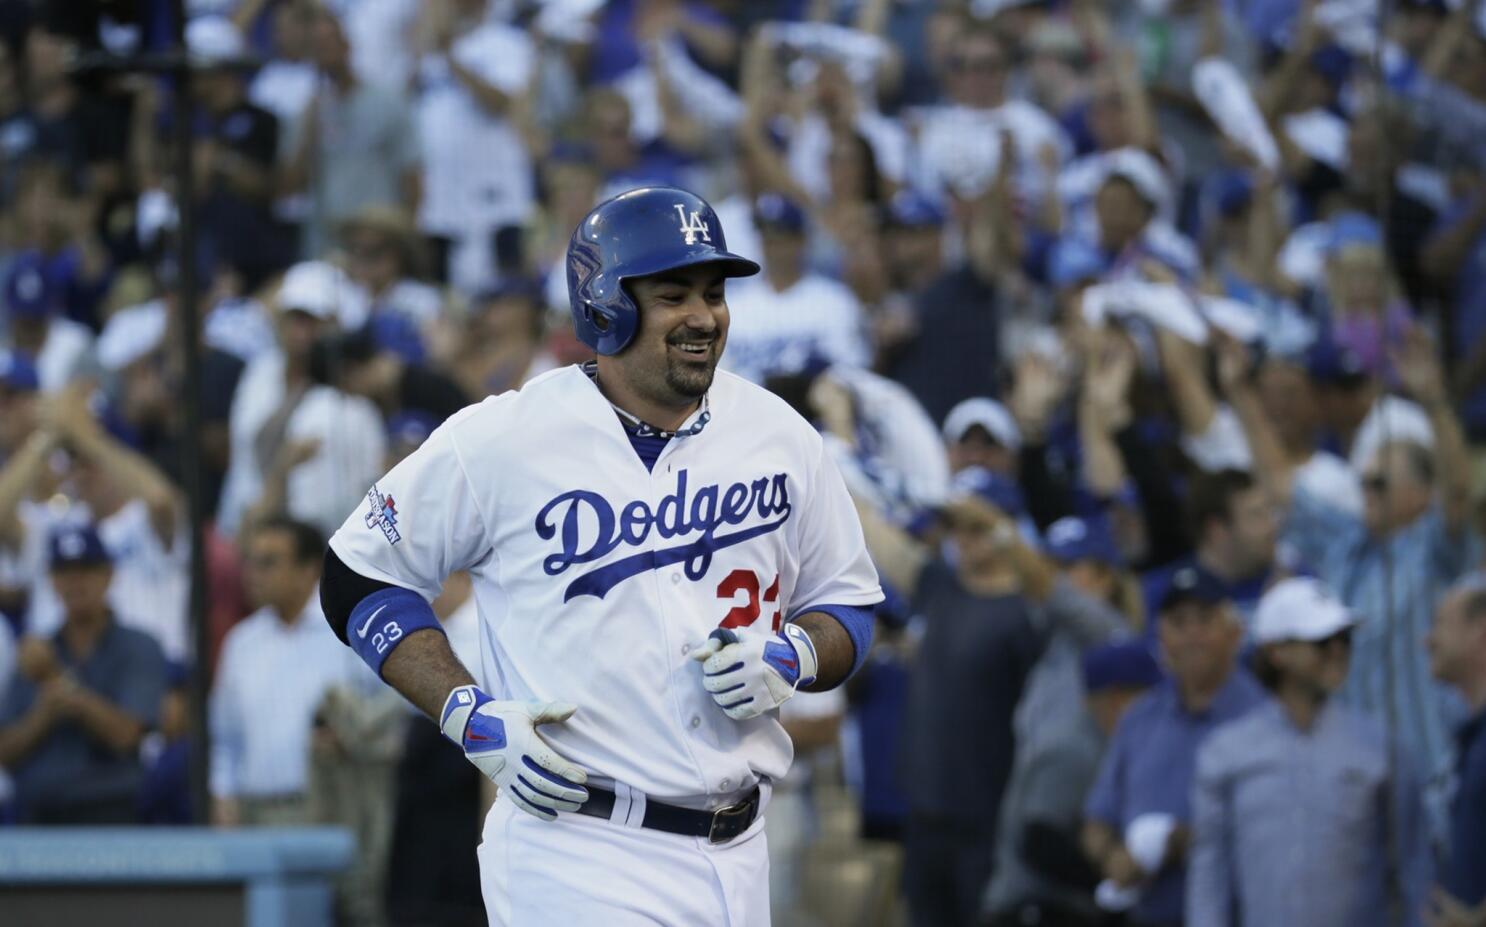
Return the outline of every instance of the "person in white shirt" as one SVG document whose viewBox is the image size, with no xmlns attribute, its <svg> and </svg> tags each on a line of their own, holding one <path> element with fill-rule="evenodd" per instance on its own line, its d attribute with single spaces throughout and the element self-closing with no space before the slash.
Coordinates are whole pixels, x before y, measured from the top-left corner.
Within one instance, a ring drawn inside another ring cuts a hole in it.
<svg viewBox="0 0 1486 927">
<path fill-rule="evenodd" d="M 231 629 L 224 640 L 209 706 L 211 819 L 216 826 L 307 824 L 308 761 L 319 708 L 328 690 L 362 672 L 326 625 L 317 594 L 324 540 L 312 526 L 281 517 L 264 521 L 248 540 L 245 573 L 248 590 L 258 609 Z"/>
<path fill-rule="evenodd" d="M 525 32 L 490 17 L 485 0 L 433 0 L 423 4 L 418 41 L 425 47 L 417 69 L 416 124 L 422 147 L 423 193 L 417 223 L 424 233 L 449 240 L 447 279 L 460 288 L 472 290 L 488 286 L 498 274 L 495 235 L 500 230 L 525 225 L 534 210 L 535 198 L 532 164 L 511 112 L 531 80 L 537 51 Z"/>
<path fill-rule="evenodd" d="M 186 660 L 191 653 L 187 618 L 189 578 L 182 494 L 154 464 L 110 435 L 91 413 L 88 390 L 72 389 L 51 401 L 42 425 L 33 435 L 36 447 L 15 456 L 15 487 L 38 488 L 60 475 L 61 481 L 49 498 L 68 497 L 74 504 L 62 507 L 17 499 L 0 499 L 0 511 L 14 512 L 24 536 L 19 548 L 33 569 L 25 627 L 29 634 L 51 634 L 64 623 L 64 609 L 43 568 L 44 539 L 66 524 L 93 522 L 113 565 L 113 579 L 108 589 L 108 603 L 120 625 L 149 634 L 171 660 Z M 42 471 L 63 461 L 61 471 Z M 47 498 L 38 492 L 32 498 Z"/>
<path fill-rule="evenodd" d="M 765 272 L 740 284 L 730 298 L 733 317 L 722 367 L 760 384 L 768 374 L 800 372 L 813 357 L 844 366 L 866 367 L 871 358 L 862 309 L 855 295 L 843 284 L 806 270 L 805 215 L 798 205 L 777 194 L 767 194 L 756 200 L 754 212 L 764 251 Z"/>
<path fill-rule="evenodd" d="M 328 531 L 339 519 L 339 512 L 355 504 L 375 477 L 386 444 L 380 415 L 370 401 L 346 395 L 330 386 L 313 384 L 310 374 L 310 354 L 316 339 L 348 318 L 364 317 L 366 311 L 358 305 L 359 290 L 341 270 L 323 262 L 304 262 L 288 270 L 277 294 L 279 346 L 255 359 L 244 372 L 233 400 L 230 422 L 231 459 L 218 512 L 218 527 L 229 534 L 237 533 L 244 513 L 265 492 L 266 480 L 283 447 L 298 442 L 315 442 L 315 454 L 298 462 L 286 476 L 287 511 Z"/>
<path fill-rule="evenodd" d="M 310 37 L 314 22 L 314 7 L 306 0 L 294 0 L 279 4 L 273 13 L 273 38 L 275 57 L 259 69 L 248 88 L 248 99 L 254 104 L 272 113 L 286 126 L 292 125 L 303 115 L 315 93 L 318 77 L 316 66 L 310 59 Z"/>
<path fill-rule="evenodd" d="M 55 392 L 67 384 L 87 362 L 93 345 L 93 335 L 83 324 L 59 316 L 60 294 L 46 276 L 44 263 L 38 253 L 33 252 L 17 257 L 6 278 L 4 288 L 4 305 L 8 320 L 8 338 L 13 348 L 30 356 L 35 364 L 42 392 Z"/>
<path fill-rule="evenodd" d="M 970 199 L 988 190 L 999 172 L 1005 134 L 1010 143 L 1014 195 L 1023 204 L 1039 202 L 1054 180 L 1048 170 L 1066 162 L 1073 152 L 1070 140 L 1055 120 L 1035 104 L 1007 96 L 1011 66 L 1007 50 L 993 30 L 972 18 L 955 36 L 948 60 L 947 92 L 952 104 L 934 108 L 925 114 L 919 135 L 920 165 L 925 175 L 919 181 L 931 189 L 945 190 Z"/>
</svg>

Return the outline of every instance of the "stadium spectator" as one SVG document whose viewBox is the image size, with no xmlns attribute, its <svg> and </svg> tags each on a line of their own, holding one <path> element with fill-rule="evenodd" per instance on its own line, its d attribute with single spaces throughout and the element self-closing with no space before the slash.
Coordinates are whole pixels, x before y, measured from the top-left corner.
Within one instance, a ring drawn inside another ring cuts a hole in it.
<svg viewBox="0 0 1486 927">
<path fill-rule="evenodd" d="M 324 541 L 314 527 L 280 517 L 261 522 L 246 540 L 246 576 L 249 593 L 258 610 L 228 631 L 215 676 L 210 705 L 212 822 L 219 827 L 309 824 L 308 775 L 310 744 L 316 725 L 325 723 L 316 717 L 327 690 L 359 670 L 324 623 L 317 592 Z M 278 668 L 273 674 L 262 671 L 269 666 Z"/>
<path fill-rule="evenodd" d="M 347 275 L 361 289 L 359 303 L 364 302 L 366 318 L 347 319 L 347 328 L 370 326 L 379 346 L 397 351 L 409 363 L 423 363 L 443 333 L 444 300 L 439 290 L 423 281 L 424 249 L 415 229 L 402 213 L 390 207 L 373 206 L 362 211 L 342 225 L 341 240 L 347 259 Z"/>
<path fill-rule="evenodd" d="M 528 380 L 559 365 L 555 356 L 544 344 L 548 319 L 544 310 L 541 290 L 535 280 L 513 279 L 477 297 L 449 362 L 449 368 L 466 396 L 476 399 L 518 388 Z"/>
<path fill-rule="evenodd" d="M 90 408 L 87 383 L 78 383 L 50 402 L 45 412 L 43 433 L 54 450 L 60 450 L 66 463 L 51 474 L 32 473 L 33 487 L 60 476 L 62 491 L 79 510 L 60 512 L 10 499 L 0 499 L 0 510 L 16 512 L 28 530 L 43 538 L 58 525 L 77 520 L 79 511 L 92 520 L 110 556 L 112 581 L 106 597 L 119 624 L 149 634 L 170 659 L 185 660 L 191 646 L 187 622 L 188 575 L 182 524 L 184 501 L 180 492 L 155 465 L 111 436 Z M 32 585 L 27 620 L 28 633 L 49 635 L 64 622 L 64 604 L 47 583 Z"/>
<path fill-rule="evenodd" d="M 1226 596 L 1247 620 L 1277 570 L 1275 561 L 1279 524 L 1272 502 L 1262 486 L 1247 472 L 1232 469 L 1196 476 L 1187 489 L 1186 515 L 1194 545 L 1192 556 L 1148 574 L 1144 583 L 1147 603 L 1159 603 L 1174 574 L 1179 570 L 1195 565 L 1224 584 Z"/>
<path fill-rule="evenodd" d="M 957 402 L 975 396 L 997 396 L 1000 391 L 1001 329 L 1007 301 L 1007 265 L 1017 246 L 1009 240 L 1015 233 L 1009 214 L 1005 184 L 998 182 L 985 194 L 972 201 L 953 204 L 964 239 L 964 255 L 920 291 L 915 310 L 917 333 L 903 344 L 897 357 L 883 372 L 910 389 L 933 419 L 940 422 Z"/>
<path fill-rule="evenodd" d="M 952 562 L 940 551 L 927 548 L 859 505 L 868 547 L 888 583 L 910 597 L 926 626 L 912 670 L 901 753 L 909 811 L 905 829 L 904 890 L 914 924 L 969 923 L 976 917 L 985 883 L 991 874 L 999 808 L 1011 769 L 1014 749 L 1013 715 L 1040 647 L 1033 623 L 1033 605 L 1023 594 L 1020 573 L 1006 556 L 1019 530 L 995 503 L 1002 501 L 994 480 L 983 480 L 979 491 L 959 492 L 943 512 L 956 553 Z"/>
<path fill-rule="evenodd" d="M 1127 908 L 1130 923 L 1153 926 L 1181 924 L 1192 816 L 1190 801 L 1196 757 L 1201 744 L 1218 725 L 1244 715 L 1262 700 L 1262 689 L 1236 661 L 1242 634 L 1241 623 L 1220 581 L 1194 566 L 1178 570 L 1159 605 L 1157 631 L 1163 661 L 1171 678 L 1132 706 L 1115 730 L 1086 803 L 1081 843 L 1087 856 L 1104 877 L 1101 905 L 1116 910 Z"/>
<path fill-rule="evenodd" d="M 1018 564 L 1027 596 L 1039 606 L 1035 625 L 1044 644 L 1015 711 L 1016 757 L 1001 812 L 996 850 L 996 866 L 983 903 L 991 913 L 1008 916 L 1027 907 L 1090 909 L 1090 893 L 1060 891 L 1055 887 L 1060 880 L 1041 874 L 1040 853 L 1061 836 L 1064 849 L 1077 858 L 1077 836 L 1084 797 L 1096 774 L 1100 747 L 1085 710 L 1080 668 L 1086 655 L 1113 639 L 1128 635 L 1140 613 L 1127 601 L 1134 584 L 1120 570 L 1119 554 L 1106 521 L 1070 517 L 1055 522 L 1047 529 L 1042 557 L 1018 542 L 1010 548 L 1010 558 Z M 1148 650 L 1143 660 L 1155 677 L 1159 672 Z"/>
<path fill-rule="evenodd" d="M 138 752 L 142 736 L 155 724 L 166 682 L 166 664 L 160 648 L 148 635 L 118 625 L 106 600 L 113 572 L 109 555 L 97 531 L 88 525 L 60 529 L 49 541 L 49 575 L 65 614 L 62 626 L 51 636 L 31 636 L 21 640 L 18 653 L 19 674 L 13 678 L 0 706 L 0 764 L 13 775 L 19 821 L 34 824 L 126 824 L 137 822 L 137 800 L 142 774 Z"/>
<path fill-rule="evenodd" d="M 4 295 L 10 349 L 27 354 L 35 365 L 42 391 L 55 392 L 85 370 L 93 345 L 93 334 L 81 323 L 62 317 L 61 294 L 42 255 L 38 252 L 26 252 L 13 261 L 6 277 Z"/>
<path fill-rule="evenodd" d="M 1104 918 L 1092 900 L 1099 874 L 1082 855 L 1078 844 L 1084 797 L 1095 780 L 1104 746 L 1131 703 L 1162 680 L 1160 669 L 1145 642 L 1125 641 L 1092 646 L 1077 661 L 1074 691 L 1084 695 L 1080 714 L 1071 726 L 1045 742 L 1040 750 L 1019 751 L 1003 808 L 994 874 L 987 888 L 984 906 L 991 925 L 998 927 L 1043 923 L 1078 927 L 1103 923 Z"/>
<path fill-rule="evenodd" d="M 526 32 L 492 16 L 485 0 L 434 0 L 420 5 L 414 45 L 418 55 L 415 108 L 422 176 L 417 228 L 442 246 L 437 276 L 470 291 L 491 285 L 496 279 L 520 265 L 519 242 L 521 227 L 529 221 L 535 205 L 532 162 L 519 129 L 520 109 L 537 65 L 536 47 Z"/>
<path fill-rule="evenodd" d="M 1480 825 L 1486 813 L 1486 584 L 1477 573 L 1454 585 L 1442 599 L 1428 640 L 1434 677 L 1462 693 L 1472 717 L 1458 729 L 1456 744 L 1456 785 L 1451 807 L 1449 848 L 1440 872 L 1436 903 L 1441 909 L 1436 925 L 1450 927 L 1465 922 L 1465 911 L 1474 911 L 1477 922 L 1486 912 L 1486 829 Z"/>
<path fill-rule="evenodd" d="M 218 513 L 218 525 L 225 533 L 236 534 L 244 512 L 263 494 L 265 477 L 284 445 L 315 442 L 315 455 L 297 463 L 287 477 L 285 511 L 328 532 L 357 501 L 374 478 L 385 447 L 381 419 L 372 403 L 313 381 L 312 360 L 316 341 L 322 334 L 333 332 L 343 319 L 363 316 L 355 288 L 341 270 L 323 262 L 304 262 L 289 269 L 278 289 L 278 347 L 257 357 L 244 373 L 233 401 L 231 416 L 231 460 Z"/>
<path fill-rule="evenodd" d="M 807 217 L 799 205 L 777 194 L 764 194 L 754 204 L 754 219 L 762 237 L 765 272 L 735 285 L 727 292 L 731 321 L 723 367 L 760 384 L 767 374 L 798 373 L 814 355 L 830 363 L 861 367 L 870 364 L 863 313 L 855 296 L 842 284 L 809 270 L 805 262 Z"/>
<path fill-rule="evenodd" d="M 431 417 L 439 424 L 469 403 L 468 399 L 456 383 L 446 374 L 406 359 L 405 355 L 392 348 L 377 344 L 375 330 L 368 328 L 354 333 L 322 339 L 314 348 L 311 360 L 312 377 L 319 383 L 326 383 L 351 396 L 361 397 L 373 403 L 385 418 L 403 412 L 417 412 Z"/>
<path fill-rule="evenodd" d="M 396 206 L 415 214 L 420 201 L 418 135 L 414 129 L 406 98 L 397 88 L 371 82 L 353 71 L 350 50 L 342 24 L 331 11 L 320 10 L 313 28 L 313 56 L 323 78 L 299 128 L 289 161 L 284 166 L 280 193 L 307 191 L 315 204 L 305 224 L 301 255 L 313 258 L 323 254 L 336 226 L 370 205 Z"/>
<path fill-rule="evenodd" d="M 198 75 L 193 89 L 200 106 L 193 154 L 199 178 L 199 247 L 204 266 L 229 265 L 241 274 L 253 290 L 275 271 L 289 264 L 295 256 L 284 229 L 273 219 L 272 208 L 280 129 L 277 116 L 249 101 L 246 76 L 233 60 L 245 54 L 243 38 L 227 18 L 206 16 L 191 20 L 186 41 L 193 54 L 211 66 Z"/>
<path fill-rule="evenodd" d="M 1317 573 L 1359 618 L 1350 673 L 1341 698 L 1375 716 L 1396 718 L 1393 732 L 1425 779 L 1448 763 L 1450 714 L 1439 687 L 1429 679 L 1425 637 L 1441 591 L 1478 560 L 1478 541 L 1467 522 L 1469 491 L 1464 439 L 1447 397 L 1440 364 L 1428 335 L 1415 329 L 1394 354 L 1392 361 L 1403 388 L 1426 409 L 1434 443 L 1433 453 L 1404 434 L 1378 445 L 1363 465 L 1364 510 L 1361 516 L 1336 508 L 1293 483 L 1293 467 L 1285 463 L 1271 428 L 1255 406 L 1239 401 L 1237 407 L 1256 453 L 1257 471 L 1274 501 L 1288 510 L 1285 538 L 1295 546 L 1301 562 Z"/>
<path fill-rule="evenodd" d="M 1291 578 L 1276 584 L 1260 601 L 1252 624 L 1257 673 L 1272 697 L 1244 717 L 1217 728 L 1198 749 L 1185 923 L 1191 927 L 1224 925 L 1413 924 L 1423 904 L 1430 856 L 1418 788 L 1407 762 L 1400 761 L 1381 724 L 1333 698 L 1347 676 L 1351 636 L 1357 620 L 1324 585 L 1311 578 Z"/>
</svg>

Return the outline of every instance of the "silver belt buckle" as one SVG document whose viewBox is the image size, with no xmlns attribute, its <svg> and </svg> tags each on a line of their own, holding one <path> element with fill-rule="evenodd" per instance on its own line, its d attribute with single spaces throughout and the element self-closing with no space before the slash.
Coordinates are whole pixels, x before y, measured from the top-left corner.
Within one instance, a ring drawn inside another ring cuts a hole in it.
<svg viewBox="0 0 1486 927">
<path fill-rule="evenodd" d="M 710 843 L 715 844 L 724 843 L 740 835 L 742 831 L 729 837 L 720 837 L 718 833 L 719 826 L 733 820 L 747 815 L 751 802 L 747 801 L 740 803 L 720 808 L 713 812 L 708 838 Z"/>
</svg>

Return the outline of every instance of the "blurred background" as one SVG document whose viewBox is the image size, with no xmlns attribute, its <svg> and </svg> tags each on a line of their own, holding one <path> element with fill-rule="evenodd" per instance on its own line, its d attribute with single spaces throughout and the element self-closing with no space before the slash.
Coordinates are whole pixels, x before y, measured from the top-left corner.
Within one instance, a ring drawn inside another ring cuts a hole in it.
<svg viewBox="0 0 1486 927">
<path fill-rule="evenodd" d="M 5 835 L 62 825 L 130 825 L 146 841 L 192 824 L 226 837 L 260 828 L 338 825 L 355 838 L 331 889 L 336 924 L 483 924 L 474 851 L 488 794 L 456 748 L 366 670 L 326 627 L 315 594 L 324 542 L 378 477 L 456 410 L 587 355 L 571 332 L 563 258 L 570 231 L 597 201 L 642 184 L 682 185 L 714 203 L 732 250 L 761 260 L 763 274 L 730 285 L 731 334 L 722 365 L 777 392 L 819 427 L 849 483 L 887 591 L 870 660 L 842 691 L 792 698 L 782 713 L 797 754 L 767 813 L 775 924 L 1486 925 L 1486 583 L 1481 578 L 1486 458 L 1486 3 L 1466 0 L 186 0 L 98 0 L 0 0 L 0 814 L 0 902 L 24 883 Z M 456 574 L 434 606 L 461 654 L 479 652 L 469 577 Z"/>
</svg>

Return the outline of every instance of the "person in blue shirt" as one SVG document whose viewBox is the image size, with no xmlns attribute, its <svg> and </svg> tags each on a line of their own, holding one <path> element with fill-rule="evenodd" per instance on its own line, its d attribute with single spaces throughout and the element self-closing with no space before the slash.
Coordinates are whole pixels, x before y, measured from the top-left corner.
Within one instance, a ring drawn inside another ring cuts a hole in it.
<svg viewBox="0 0 1486 927">
<path fill-rule="evenodd" d="M 1242 718 L 1218 728 L 1198 751 L 1193 809 L 1193 837 L 1186 898 L 1186 927 L 1417 926 L 1428 878 L 1429 857 L 1418 784 L 1409 763 L 1402 761 L 1381 723 L 1334 698 L 1347 676 L 1355 617 L 1324 584 L 1308 576 L 1281 580 L 1261 599 L 1254 617 L 1255 671 L 1273 697 Z"/>
<path fill-rule="evenodd" d="M 1464 927 L 1486 923 L 1486 577 L 1478 573 L 1464 579 L 1449 591 L 1442 600 L 1428 638 L 1432 672 L 1435 678 L 1457 689 L 1467 703 L 1472 717 L 1457 731 L 1456 786 L 1450 812 L 1450 847 L 1439 874 L 1436 919 L 1431 923 L 1440 927 Z"/>
<path fill-rule="evenodd" d="M 28 637 L 20 643 L 19 672 L 0 701 L 0 765 L 12 773 L 21 824 L 135 824 L 142 773 L 138 753 L 143 735 L 154 725 L 166 686 L 166 661 L 159 645 L 149 635 L 120 626 L 109 611 L 106 597 L 112 574 L 109 556 L 94 527 L 85 525 L 64 527 L 50 540 L 50 577 L 66 611 L 63 625 L 53 638 Z"/>
<path fill-rule="evenodd" d="M 1198 747 L 1215 727 L 1242 716 L 1263 700 L 1263 689 L 1237 662 L 1243 626 L 1221 582 L 1196 566 L 1178 570 L 1160 603 L 1158 633 L 1162 656 L 1170 678 L 1133 704 L 1116 728 L 1084 807 L 1085 821 L 1081 840 L 1086 856 L 1115 888 L 1139 893 L 1127 922 L 1140 927 L 1168 927 L 1182 922 L 1191 811 L 1190 802 Z M 1145 825 L 1160 820 L 1170 829 L 1159 864 L 1145 869 L 1138 863 L 1126 838 L 1134 821 Z"/>
</svg>

